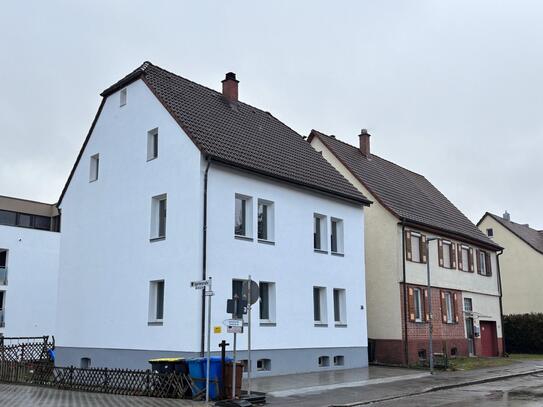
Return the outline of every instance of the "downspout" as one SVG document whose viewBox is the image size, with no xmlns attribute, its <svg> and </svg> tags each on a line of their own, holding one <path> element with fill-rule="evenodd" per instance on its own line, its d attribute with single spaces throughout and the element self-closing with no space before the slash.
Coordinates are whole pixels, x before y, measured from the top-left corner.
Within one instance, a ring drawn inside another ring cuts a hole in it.
<svg viewBox="0 0 543 407">
<path fill-rule="evenodd" d="M 207 280 L 207 200 L 208 178 L 208 174 L 211 163 L 211 161 L 206 157 L 207 163 L 204 175 L 203 207 L 203 231 L 202 266 L 202 280 Z M 205 317 L 206 313 L 205 300 L 205 290 L 201 290 L 202 292 L 201 319 L 201 348 L 200 353 L 203 358 L 205 351 Z"/>
<path fill-rule="evenodd" d="M 503 324 L 503 304 L 502 297 L 503 299 L 501 278 L 500 263 L 499 258 L 503 253 L 503 249 L 498 252 L 497 254 L 497 271 L 498 283 L 499 295 L 500 315 L 500 319 L 502 334 L 502 350 L 504 355 L 506 352 L 505 347 L 504 327 Z"/>
<path fill-rule="evenodd" d="M 408 342 L 407 319 L 407 298 L 406 275 L 406 264 L 405 257 L 406 259 L 405 246 L 405 219 L 402 218 L 402 260 L 403 282 L 403 314 L 404 336 L 404 353 L 405 363 L 407 367 L 409 365 L 408 352 Z"/>
</svg>

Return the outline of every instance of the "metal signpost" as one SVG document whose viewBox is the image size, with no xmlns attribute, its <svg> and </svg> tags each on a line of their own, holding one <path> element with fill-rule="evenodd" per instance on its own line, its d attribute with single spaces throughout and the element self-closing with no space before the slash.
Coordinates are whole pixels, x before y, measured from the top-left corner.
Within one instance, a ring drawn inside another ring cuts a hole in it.
<svg viewBox="0 0 543 407">
<path fill-rule="evenodd" d="M 248 375 L 248 395 L 251 395 L 251 382 L 252 370 L 251 347 L 251 313 L 252 305 L 258 301 L 259 297 L 259 287 L 257 283 L 251 280 L 251 276 L 249 274 L 248 280 L 244 281 L 242 287 L 242 291 L 243 295 L 246 295 L 247 299 L 248 325 L 248 367 L 247 371 Z"/>
<path fill-rule="evenodd" d="M 214 294 L 212 290 L 212 279 L 210 276 L 207 280 L 195 281 L 191 282 L 191 287 L 192 287 L 198 290 L 204 290 L 204 294 L 208 299 L 207 332 L 207 358 L 206 381 L 206 403 L 209 403 L 209 390 L 210 368 L 210 364 L 211 332 L 211 299 Z"/>
</svg>

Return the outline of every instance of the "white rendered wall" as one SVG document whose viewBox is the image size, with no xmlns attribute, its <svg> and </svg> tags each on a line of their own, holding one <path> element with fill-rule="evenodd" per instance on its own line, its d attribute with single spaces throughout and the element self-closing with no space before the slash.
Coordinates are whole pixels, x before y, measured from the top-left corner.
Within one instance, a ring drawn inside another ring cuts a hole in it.
<svg viewBox="0 0 543 407">
<path fill-rule="evenodd" d="M 254 306 L 252 343 L 254 349 L 272 349 L 334 347 L 367 347 L 366 311 L 361 309 L 365 304 L 364 241 L 364 215 L 362 207 L 320 195 L 279 182 L 213 164 L 209 173 L 208 210 L 208 271 L 213 280 L 213 326 L 221 326 L 223 320 L 230 317 L 226 312 L 226 300 L 232 296 L 232 278 L 244 279 L 250 274 L 254 281 L 276 282 L 276 326 L 259 326 L 259 305 Z M 318 253 L 313 250 L 313 213 L 326 215 L 329 224 L 331 216 L 344 220 L 344 257 Z M 253 197 L 253 241 L 234 239 L 234 206 L 236 193 Z M 275 220 L 275 245 L 261 243 L 256 240 L 256 203 L 259 198 L 274 202 Z M 327 327 L 316 327 L 313 318 L 313 286 L 327 287 Z M 333 309 L 333 288 L 346 288 L 347 327 L 335 327 Z M 232 343 L 232 334 L 226 334 L 224 325 L 221 334 L 213 334 L 212 343 L 216 344 L 225 339 Z M 247 334 L 238 335 L 239 349 L 246 349 Z"/>
<path fill-rule="evenodd" d="M 0 332 L 5 336 L 39 336 L 55 334 L 55 325 L 60 234 L 55 232 L 0 225 L 0 248 L 9 250 L 7 259 L 8 275 L 8 281 L 6 286 L 0 286 L 0 290 L 5 291 L 5 328 L 0 328 Z"/>
<path fill-rule="evenodd" d="M 58 319 L 58 346 L 73 347 L 172 350 L 198 351 L 200 347 L 200 297 L 195 295 L 188 282 L 201 277 L 202 210 L 201 155 L 194 145 L 142 81 L 138 81 L 128 86 L 126 106 L 119 107 L 119 92 L 108 97 L 102 112 L 62 202 L 62 232 L 60 266 Z M 150 243 L 151 197 L 167 193 L 167 223 L 165 240 Z M 148 326 L 149 281 L 165 279 L 164 326 Z M 157 127 L 159 134 L 159 151 L 157 160 L 147 161 L 147 132 Z M 89 183 L 89 157 L 98 153 L 100 157 L 99 180 Z"/>
</svg>

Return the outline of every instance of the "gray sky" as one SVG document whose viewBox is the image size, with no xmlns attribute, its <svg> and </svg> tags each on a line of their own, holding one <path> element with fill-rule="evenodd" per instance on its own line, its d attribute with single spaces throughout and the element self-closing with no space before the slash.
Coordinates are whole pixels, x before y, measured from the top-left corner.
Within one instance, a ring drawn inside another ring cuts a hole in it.
<svg viewBox="0 0 543 407">
<path fill-rule="evenodd" d="M 203 1 L 45 1 L 6 2 L 0 14 L 0 71 L 3 77 L 0 101 L 0 194 L 51 202 L 57 200 L 99 104 L 101 91 L 146 60 L 218 90 L 225 72 L 233 70 L 240 80 L 240 99 L 268 111 L 305 136 L 313 127 L 355 144 L 361 127 L 370 129 L 373 152 L 426 176 L 472 220 L 477 221 L 486 210 L 501 214 L 507 208 L 513 220 L 543 229 L 541 176 L 543 168 L 543 3 L 539 1 L 461 1 L 457 0 L 411 1 Z"/>
</svg>

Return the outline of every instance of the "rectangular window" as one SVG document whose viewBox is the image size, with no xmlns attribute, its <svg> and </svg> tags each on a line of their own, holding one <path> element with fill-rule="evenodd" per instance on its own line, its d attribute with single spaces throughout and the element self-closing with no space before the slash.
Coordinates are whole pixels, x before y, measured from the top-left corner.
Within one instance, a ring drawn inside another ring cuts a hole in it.
<svg viewBox="0 0 543 407">
<path fill-rule="evenodd" d="M 447 242 L 443 242 L 442 248 L 443 252 L 443 267 L 447 268 L 451 268 L 452 267 L 451 260 L 452 259 L 451 254 L 452 250 L 451 245 L 451 243 Z"/>
<path fill-rule="evenodd" d="M 462 270 L 465 271 L 469 271 L 469 264 L 470 266 L 469 257 L 469 249 L 465 247 L 462 247 L 461 251 L 462 261 Z"/>
<path fill-rule="evenodd" d="M 342 325 L 347 323 L 346 316 L 346 289 L 336 289 L 336 287 L 333 291 L 334 309 L 334 320 L 336 324 L 342 324 Z"/>
<path fill-rule="evenodd" d="M 5 291 L 0 291 L 0 327 L 4 327 L 5 325 Z"/>
<path fill-rule="evenodd" d="M 92 182 L 98 180 L 99 174 L 99 154 L 96 154 L 90 157 L 90 167 L 89 182 Z"/>
<path fill-rule="evenodd" d="M 164 280 L 159 280 L 155 281 L 151 281 L 150 284 L 149 309 L 149 322 L 162 322 L 164 318 L 164 289 L 165 287 Z"/>
<path fill-rule="evenodd" d="M 483 251 L 479 251 L 479 258 L 480 274 L 484 276 L 486 276 L 487 272 L 486 257 L 486 253 Z"/>
<path fill-rule="evenodd" d="M 492 228 L 488 228 L 486 229 L 487 235 L 487 236 L 492 237 L 494 236 L 493 231 L 493 229 Z"/>
<path fill-rule="evenodd" d="M 313 292 L 314 314 L 314 322 L 318 324 L 327 324 L 326 296 L 326 288 L 322 287 L 313 287 Z"/>
<path fill-rule="evenodd" d="M 413 291 L 413 300 L 415 316 L 415 322 L 422 322 L 423 320 L 423 307 L 422 294 L 422 290 L 419 288 L 414 288 Z"/>
<path fill-rule="evenodd" d="M 468 312 L 474 311 L 473 310 L 472 299 L 470 298 L 464 298 L 464 310 Z"/>
<path fill-rule="evenodd" d="M 252 237 L 252 225 L 250 220 L 252 219 L 252 211 L 251 198 L 243 195 L 236 194 L 235 199 L 235 225 L 234 230 L 236 236 L 245 237 Z"/>
<path fill-rule="evenodd" d="M 269 282 L 260 282 L 259 286 L 260 292 L 260 321 L 265 323 L 267 322 L 271 323 L 275 323 L 275 283 Z"/>
<path fill-rule="evenodd" d="M 15 226 L 16 224 L 16 212 L 6 211 L 4 210 L 0 210 L 0 224 L 2 225 Z"/>
<path fill-rule="evenodd" d="M 446 322 L 450 324 L 454 322 L 454 311 L 452 294 L 449 292 L 445 292 L 445 296 L 446 314 Z"/>
<path fill-rule="evenodd" d="M 327 234 L 326 227 L 327 217 L 322 215 L 314 214 L 314 250 L 327 251 L 327 240 L 326 236 Z"/>
<path fill-rule="evenodd" d="M 151 209 L 152 212 L 151 217 L 151 240 L 156 239 L 164 239 L 166 236 L 166 230 L 167 208 L 167 198 L 166 193 L 152 198 L 152 202 Z"/>
<path fill-rule="evenodd" d="M 158 128 L 153 129 L 147 132 L 147 160 L 149 161 L 157 158 L 158 156 Z"/>
<path fill-rule="evenodd" d="M 343 221 L 339 219 L 333 218 L 331 220 L 331 252 L 338 254 L 343 254 Z"/>
<path fill-rule="evenodd" d="M 32 225 L 32 216 L 30 215 L 18 213 L 17 216 L 17 226 L 24 227 L 31 227 Z"/>
<path fill-rule="evenodd" d="M 37 229 L 46 230 L 50 230 L 51 228 L 51 219 L 50 217 L 40 216 L 35 215 L 33 218 L 33 227 Z"/>
<path fill-rule="evenodd" d="M 125 88 L 120 91 L 120 107 L 126 105 L 127 101 L 127 89 Z"/>
<path fill-rule="evenodd" d="M 420 253 L 421 246 L 420 241 L 421 243 L 421 238 L 419 234 L 416 234 L 412 232 L 411 235 L 411 241 L 412 259 L 410 259 L 414 262 L 421 262 L 421 251 Z"/>
<path fill-rule="evenodd" d="M 258 239 L 268 241 L 274 241 L 274 207 L 273 202 L 258 199 Z"/>
</svg>

